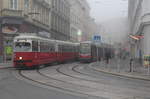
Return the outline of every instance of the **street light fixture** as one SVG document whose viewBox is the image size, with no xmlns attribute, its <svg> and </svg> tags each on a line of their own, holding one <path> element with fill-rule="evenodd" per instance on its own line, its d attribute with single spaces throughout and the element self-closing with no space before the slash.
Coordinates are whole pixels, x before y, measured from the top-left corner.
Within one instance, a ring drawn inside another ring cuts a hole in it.
<svg viewBox="0 0 150 99">
<path fill-rule="evenodd" d="M 77 34 L 79 35 L 77 36 L 81 36 L 82 34 L 81 30 L 79 30 Z"/>
</svg>

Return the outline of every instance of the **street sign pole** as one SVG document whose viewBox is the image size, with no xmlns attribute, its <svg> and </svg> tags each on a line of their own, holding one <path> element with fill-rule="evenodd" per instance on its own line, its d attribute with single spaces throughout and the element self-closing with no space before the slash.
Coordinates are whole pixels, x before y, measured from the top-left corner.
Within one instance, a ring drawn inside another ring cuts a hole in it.
<svg viewBox="0 0 150 99">
<path fill-rule="evenodd" d="M 150 75 L 150 63 L 148 66 L 148 75 Z"/>
<path fill-rule="evenodd" d="M 148 69 L 148 75 L 150 75 L 150 56 L 149 58 Z"/>
<path fill-rule="evenodd" d="M 117 68 L 118 72 L 120 72 L 120 56 L 118 59 L 118 63 Z"/>
<path fill-rule="evenodd" d="M 96 50 L 97 57 L 97 61 L 99 61 L 99 51 L 98 47 L 99 45 L 101 42 L 101 36 L 99 35 L 94 35 L 93 38 L 93 42 L 97 45 L 98 45 L 97 47 L 96 45 L 96 48 L 97 52 Z"/>
<path fill-rule="evenodd" d="M 97 47 L 97 63 L 99 60 L 99 54 L 98 56 L 99 52 L 98 54 L 99 50 L 98 52 L 99 49 Z"/>
</svg>

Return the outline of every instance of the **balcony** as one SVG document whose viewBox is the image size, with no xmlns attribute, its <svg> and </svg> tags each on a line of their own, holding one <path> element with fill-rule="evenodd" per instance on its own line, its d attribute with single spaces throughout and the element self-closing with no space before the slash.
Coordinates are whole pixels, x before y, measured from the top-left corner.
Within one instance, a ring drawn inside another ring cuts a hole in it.
<svg viewBox="0 0 150 99">
<path fill-rule="evenodd" d="M 51 8 L 51 5 L 45 0 L 35 0 L 33 1 L 37 2 L 45 7 L 49 9 Z"/>
<path fill-rule="evenodd" d="M 0 12 L 1 17 L 2 16 L 6 16 L 17 17 L 23 17 L 23 14 L 22 10 L 18 10 L 6 9 L 2 9 Z"/>
</svg>

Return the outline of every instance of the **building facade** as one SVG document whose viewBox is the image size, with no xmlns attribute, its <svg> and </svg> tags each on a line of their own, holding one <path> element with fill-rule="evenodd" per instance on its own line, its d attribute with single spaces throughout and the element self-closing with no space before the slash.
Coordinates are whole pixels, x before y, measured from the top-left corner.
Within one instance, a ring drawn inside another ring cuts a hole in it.
<svg viewBox="0 0 150 99">
<path fill-rule="evenodd" d="M 70 6 L 68 1 L 66 0 L 52 0 L 52 11 L 51 15 L 52 13 L 51 20 L 52 20 L 51 25 L 51 30 L 52 36 L 51 34 L 52 38 L 54 38 L 60 40 L 70 40 Z"/>
<path fill-rule="evenodd" d="M 0 38 L 1 36 L 0 43 L 0 47 L 1 45 L 0 52 L 0 59 L 1 61 L 5 60 L 10 60 L 12 56 L 13 52 L 13 38 L 20 33 L 26 33 L 24 32 L 31 33 L 38 33 L 43 32 L 48 35 L 50 35 L 49 33 L 51 25 L 50 22 L 50 9 L 51 7 L 50 2 L 48 2 L 41 0 L 0 0 L 0 25 L 1 23 L 0 30 Z"/>
<path fill-rule="evenodd" d="M 47 38 L 49 38 L 61 40 L 69 40 L 70 38 L 69 34 L 70 32 L 70 7 L 66 0 L 0 0 L 0 62 L 6 60 L 4 61 L 9 60 L 12 58 L 13 50 L 13 38 L 20 33 L 36 33 L 41 36 L 43 36 Z"/>
<path fill-rule="evenodd" d="M 91 40 L 92 36 L 92 34 L 96 32 L 96 31 L 93 27 L 95 26 L 95 22 L 94 21 L 90 16 L 90 9 L 89 5 L 86 0 L 68 0 L 68 3 L 69 1 L 71 7 L 70 12 L 70 33 L 71 41 L 75 41 L 73 42 L 80 41 L 84 41 Z"/>
<path fill-rule="evenodd" d="M 129 0 L 129 10 L 128 17 L 130 25 L 130 35 L 134 35 L 134 36 L 139 38 L 137 39 L 138 38 L 134 39 L 130 38 L 131 52 L 133 57 L 143 59 L 145 55 L 150 55 L 150 44 L 149 46 L 150 40 L 150 5 L 149 7 L 150 3 L 150 0 Z"/>
<path fill-rule="evenodd" d="M 91 40 L 91 34 L 95 32 L 93 28 L 93 24 L 91 20 L 90 13 L 90 8 L 86 0 L 0 0 L 0 62 L 8 60 L 11 60 L 13 52 L 13 38 L 21 33 L 36 33 L 41 36 L 48 38 L 68 41 L 70 40 L 74 42 L 86 40 Z"/>
</svg>

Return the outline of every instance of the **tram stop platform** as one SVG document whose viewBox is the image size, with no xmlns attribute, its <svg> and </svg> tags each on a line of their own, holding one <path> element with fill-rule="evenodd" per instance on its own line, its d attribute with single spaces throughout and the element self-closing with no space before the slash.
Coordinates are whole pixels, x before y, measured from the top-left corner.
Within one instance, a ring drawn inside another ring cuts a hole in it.
<svg viewBox="0 0 150 99">
<path fill-rule="evenodd" d="M 133 62 L 132 70 L 130 70 L 130 60 L 128 59 L 125 60 L 121 59 L 123 60 L 119 59 L 121 60 L 115 59 L 111 59 L 108 65 L 105 61 L 97 62 L 92 64 L 91 67 L 92 68 L 97 71 L 113 75 L 117 76 L 130 78 L 135 79 L 150 81 L 150 70 L 149 68 L 144 66 L 137 62 Z"/>
</svg>

